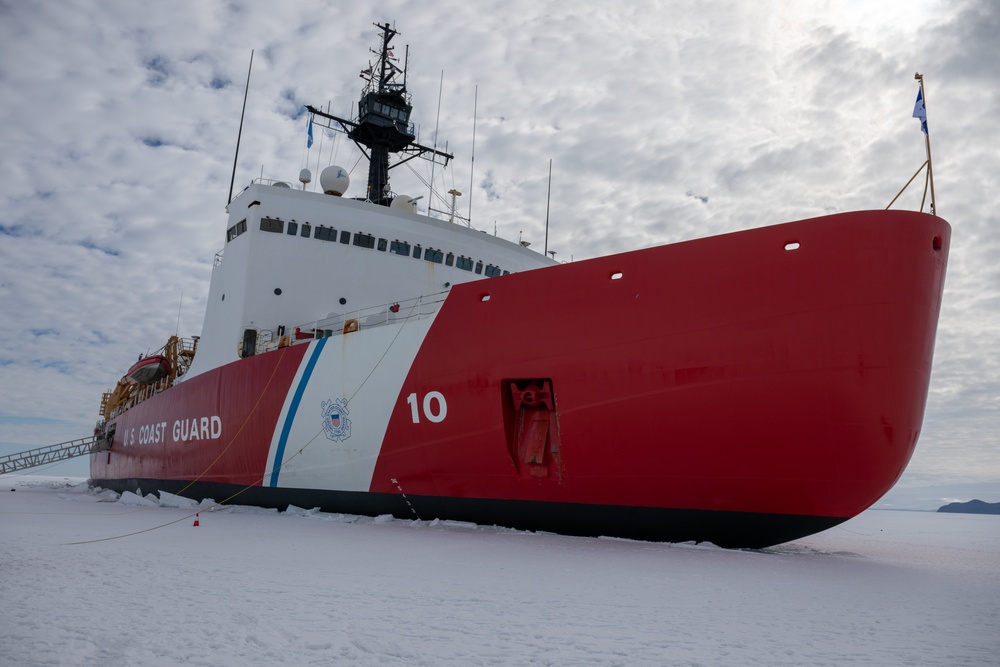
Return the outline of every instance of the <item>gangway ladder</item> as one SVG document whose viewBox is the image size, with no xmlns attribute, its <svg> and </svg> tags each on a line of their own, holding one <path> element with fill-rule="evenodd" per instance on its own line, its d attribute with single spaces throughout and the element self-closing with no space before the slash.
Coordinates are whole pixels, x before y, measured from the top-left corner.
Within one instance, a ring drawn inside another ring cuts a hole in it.
<svg viewBox="0 0 1000 667">
<path fill-rule="evenodd" d="M 60 461 L 92 453 L 101 449 L 99 445 L 98 437 L 94 435 L 89 437 L 37 448 L 9 455 L 0 456 L 0 475 Z"/>
</svg>

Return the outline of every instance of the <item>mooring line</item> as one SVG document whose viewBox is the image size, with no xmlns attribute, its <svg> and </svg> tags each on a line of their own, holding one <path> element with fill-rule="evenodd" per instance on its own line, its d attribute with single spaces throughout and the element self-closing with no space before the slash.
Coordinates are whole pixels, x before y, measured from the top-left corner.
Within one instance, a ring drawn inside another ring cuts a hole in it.
<svg viewBox="0 0 1000 667">
<path fill-rule="evenodd" d="M 244 487 L 227 498 L 204 508 L 200 507 L 196 512 L 168 522 L 137 531 L 103 538 L 65 543 L 64 546 L 85 545 L 125 538 L 161 529 L 194 517 L 202 511 L 210 512 L 223 506 L 252 488 L 262 487 L 265 480 L 300 455 L 324 432 L 323 427 L 290 457 L 280 462 L 262 475 L 259 480 Z M 176 495 L 180 495 L 208 473 L 211 469 L 232 445 L 258 407 L 271 383 L 282 360 L 283 356 L 277 362 L 268 381 L 253 408 L 237 432 L 226 447 L 206 469 L 196 478 L 183 487 Z M 413 305 L 394 336 L 379 359 L 365 378 L 345 402 L 345 405 L 354 399 L 384 360 L 391 348 L 397 340 L 419 302 L 419 299 Z M 418 519 L 416 511 L 403 493 L 403 498 Z M 160 507 L 150 506 L 135 511 L 143 511 Z M 283 355 L 287 348 L 282 348 Z"/>
</svg>

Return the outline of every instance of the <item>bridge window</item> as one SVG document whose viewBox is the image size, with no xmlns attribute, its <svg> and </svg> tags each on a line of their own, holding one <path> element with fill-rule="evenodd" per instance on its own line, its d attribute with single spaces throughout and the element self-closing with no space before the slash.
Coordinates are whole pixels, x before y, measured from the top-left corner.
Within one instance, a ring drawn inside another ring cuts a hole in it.
<svg viewBox="0 0 1000 667">
<path fill-rule="evenodd" d="M 227 230 L 227 242 L 231 241 L 241 234 L 245 233 L 247 228 L 246 223 L 246 218 L 241 221 Z"/>
<path fill-rule="evenodd" d="M 303 223 L 301 226 L 301 236 L 306 238 L 310 237 L 312 229 L 310 223 Z"/>
<path fill-rule="evenodd" d="M 420 245 L 416 245 L 413 250 L 413 257 L 418 259 L 421 258 L 422 253 L 422 249 Z"/>
<path fill-rule="evenodd" d="M 375 248 L 375 238 L 373 235 L 360 233 L 355 233 L 354 238 L 354 245 L 359 247 L 371 249 Z"/>
<path fill-rule="evenodd" d="M 477 261 L 475 267 L 475 273 L 478 274 L 482 274 L 483 269 L 483 265 L 482 261 Z"/>
<path fill-rule="evenodd" d="M 337 237 L 337 231 L 333 228 L 322 226 L 316 228 L 313 238 L 326 241 L 335 241 Z"/>
<path fill-rule="evenodd" d="M 473 267 L 473 259 L 463 256 L 458 256 L 456 264 L 457 268 L 468 271 L 472 271 Z"/>
<path fill-rule="evenodd" d="M 401 255 L 406 256 L 410 255 L 410 245 L 406 242 L 395 240 L 390 244 L 390 252 Z"/>
<path fill-rule="evenodd" d="M 298 231 L 298 223 L 293 221 L 288 223 L 287 234 L 292 235 L 296 235 Z"/>
<path fill-rule="evenodd" d="M 454 263 L 455 257 L 453 253 L 449 252 L 446 256 L 445 260 L 445 264 L 450 267 L 454 265 Z"/>
<path fill-rule="evenodd" d="M 489 277 L 495 277 L 501 275 L 502 272 L 500 268 L 496 266 L 490 264 L 485 267 L 485 275 Z"/>
<path fill-rule="evenodd" d="M 427 261 L 440 264 L 443 263 L 444 255 L 443 251 L 438 249 L 428 248 L 425 253 L 424 258 Z"/>
<path fill-rule="evenodd" d="M 260 230 L 268 232 L 279 233 L 283 233 L 283 221 L 272 218 L 262 217 L 260 223 Z"/>
<path fill-rule="evenodd" d="M 380 251 L 385 252 L 387 248 L 387 240 L 383 238 L 379 238 L 378 240 L 378 244 L 377 249 Z"/>
</svg>

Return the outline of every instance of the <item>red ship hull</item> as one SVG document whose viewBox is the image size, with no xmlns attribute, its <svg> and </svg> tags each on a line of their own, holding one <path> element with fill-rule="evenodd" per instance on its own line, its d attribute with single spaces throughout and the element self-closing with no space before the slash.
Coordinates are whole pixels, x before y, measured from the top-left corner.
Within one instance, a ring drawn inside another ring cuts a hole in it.
<svg viewBox="0 0 1000 667">
<path fill-rule="evenodd" d="M 335 354 L 348 355 L 365 340 L 357 333 L 284 348 L 233 363 L 187 380 L 117 416 L 110 450 L 91 455 L 91 479 L 102 487 L 173 491 L 196 496 L 281 507 L 290 503 L 334 511 L 393 514 L 406 518 L 449 518 L 582 535 L 604 535 L 673 541 L 706 540 L 723 546 L 762 547 L 822 530 L 860 513 L 893 486 L 912 456 L 923 420 L 951 229 L 941 218 L 909 212 L 863 212 L 836 215 L 594 259 L 453 286 L 393 390 L 395 398 L 363 487 L 295 483 L 291 451 L 328 445 L 291 441 L 297 398 L 307 391 L 311 366 Z"/>
</svg>

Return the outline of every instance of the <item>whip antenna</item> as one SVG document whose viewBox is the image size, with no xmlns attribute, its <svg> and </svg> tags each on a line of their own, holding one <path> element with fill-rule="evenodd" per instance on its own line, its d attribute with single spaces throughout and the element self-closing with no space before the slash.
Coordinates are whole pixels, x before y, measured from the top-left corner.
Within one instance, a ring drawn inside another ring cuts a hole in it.
<svg viewBox="0 0 1000 667">
<path fill-rule="evenodd" d="M 239 147 L 244 119 L 250 79 L 250 74 L 252 69 L 253 51 L 252 49 L 250 59 L 242 110 L 234 161 L 229 196 L 227 200 L 227 206 L 232 200 L 232 196 L 235 178 L 235 173 L 237 164 Z"/>
</svg>

